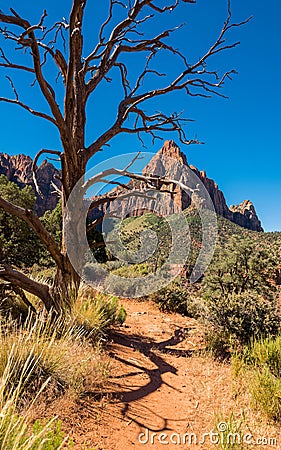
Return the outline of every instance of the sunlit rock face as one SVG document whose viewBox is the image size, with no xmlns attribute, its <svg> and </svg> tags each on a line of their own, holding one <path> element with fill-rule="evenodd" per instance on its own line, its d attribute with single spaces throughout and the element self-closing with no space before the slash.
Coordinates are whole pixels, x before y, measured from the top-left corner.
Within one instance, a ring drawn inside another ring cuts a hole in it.
<svg viewBox="0 0 281 450">
<path fill-rule="evenodd" d="M 39 216 L 42 216 L 46 210 L 53 210 L 58 202 L 58 196 L 52 184 L 53 183 L 59 187 L 61 182 L 56 178 L 60 172 L 50 163 L 45 160 L 38 168 L 37 175 L 38 185 L 42 194 L 42 197 L 36 192 L 36 197 L 35 210 Z M 30 157 L 23 154 L 9 156 L 8 154 L 0 153 L 0 174 L 4 174 L 9 180 L 15 182 L 20 188 L 24 188 L 26 186 L 31 186 L 35 192 L 35 188 L 32 173 L 32 160 Z"/>
<path fill-rule="evenodd" d="M 210 196 L 216 213 L 245 228 L 256 231 L 263 231 L 260 221 L 253 205 L 249 200 L 244 200 L 241 204 L 228 207 L 223 193 L 215 182 L 207 177 L 205 171 L 199 171 L 196 167 L 189 165 L 185 155 L 173 140 L 167 140 L 162 147 L 152 158 L 143 170 L 143 175 L 150 175 L 164 176 L 168 179 L 180 180 L 186 185 L 196 190 L 196 177 L 190 176 L 190 171 L 200 179 Z M 144 192 L 148 187 L 142 182 L 131 181 L 129 184 L 132 189 L 133 194 L 122 199 L 101 206 L 92 211 L 91 217 L 99 217 L 106 211 L 116 211 L 117 215 L 123 218 L 131 215 L 138 216 L 145 212 L 153 210 L 162 216 L 178 213 L 190 206 L 192 202 L 192 195 L 174 184 L 161 186 L 159 194 L 154 194 L 154 198 L 137 195 L 137 192 Z M 45 211 L 54 209 L 59 198 L 53 184 L 60 187 L 59 177 L 60 173 L 51 163 L 45 160 L 38 168 L 37 173 L 38 184 L 43 197 L 36 193 L 35 210 L 40 217 Z M 0 174 L 4 174 L 11 181 L 15 182 L 22 188 L 27 185 L 35 189 L 32 177 L 32 158 L 23 154 L 12 156 L 0 152 Z M 126 194 L 126 190 L 121 187 L 111 190 L 112 196 L 117 192 L 121 195 Z M 167 190 L 171 190 L 173 194 L 163 194 Z M 187 167 L 191 170 L 183 171 L 183 166 Z"/>
<path fill-rule="evenodd" d="M 142 174 L 149 176 L 155 175 L 169 179 L 180 180 L 186 185 L 196 190 L 196 177 L 190 177 L 190 171 L 183 171 L 183 165 L 188 167 L 202 182 L 209 194 L 213 203 L 216 213 L 237 224 L 245 228 L 256 231 L 263 231 L 261 224 L 254 207 L 252 203 L 248 200 L 243 201 L 240 205 L 228 207 L 223 193 L 215 182 L 207 177 L 205 171 L 199 171 L 196 167 L 189 165 L 186 157 L 174 141 L 167 139 L 162 147 L 145 167 Z M 99 216 L 105 212 L 116 211 L 117 215 L 123 218 L 131 215 L 138 216 L 147 211 L 155 210 L 160 215 L 165 216 L 171 214 L 180 212 L 190 206 L 192 202 L 192 196 L 177 186 L 168 186 L 166 185 L 161 187 L 159 196 L 152 199 L 146 198 L 133 194 L 128 197 L 124 200 L 116 201 L 112 204 L 108 203 L 97 209 L 95 213 Z M 145 190 L 145 184 L 140 182 L 130 182 L 131 187 L 138 191 Z M 125 194 L 125 189 L 118 187 L 110 192 L 115 193 L 119 191 L 120 195 Z M 162 192 L 168 189 L 173 190 L 173 195 L 161 195 Z"/>
</svg>

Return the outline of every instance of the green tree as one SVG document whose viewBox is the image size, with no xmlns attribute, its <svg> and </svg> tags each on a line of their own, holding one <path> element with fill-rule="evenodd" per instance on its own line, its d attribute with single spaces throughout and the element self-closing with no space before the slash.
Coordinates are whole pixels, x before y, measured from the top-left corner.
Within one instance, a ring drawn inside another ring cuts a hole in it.
<svg viewBox="0 0 281 450">
<path fill-rule="evenodd" d="M 267 335 L 276 335 L 280 329 L 280 315 L 277 304 L 276 271 L 277 265 L 268 252 L 264 249 L 258 248 L 256 242 L 247 238 L 236 236 L 231 238 L 226 242 L 225 247 L 219 249 L 203 281 L 203 287 L 205 302 L 206 339 L 209 346 L 218 357 L 228 357 L 232 350 L 237 350 L 243 345 L 248 343 L 252 338 Z"/>
<path fill-rule="evenodd" d="M 226 297 L 232 294 L 241 294 L 248 291 L 271 298 L 276 292 L 276 287 L 275 283 L 277 274 L 277 265 L 275 261 L 266 249 L 257 248 L 257 243 L 251 239 L 238 236 L 234 236 L 228 240 L 224 247 L 219 248 L 205 276 L 203 283 L 207 296 L 221 297 L 222 296 Z"/>
<path fill-rule="evenodd" d="M 2 261 L 16 266 L 20 268 L 29 267 L 36 262 L 38 262 L 40 251 L 40 242 L 35 234 L 28 226 L 28 225 L 18 218 L 12 215 L 7 213 L 2 209 L 0 209 L 0 225 L 1 255 Z M 2 174 L 0 177 L 0 196 L 6 200 L 16 205 L 26 209 L 33 209 L 35 201 L 35 196 L 31 187 L 26 187 L 21 190 L 15 183 L 11 182 Z"/>
</svg>

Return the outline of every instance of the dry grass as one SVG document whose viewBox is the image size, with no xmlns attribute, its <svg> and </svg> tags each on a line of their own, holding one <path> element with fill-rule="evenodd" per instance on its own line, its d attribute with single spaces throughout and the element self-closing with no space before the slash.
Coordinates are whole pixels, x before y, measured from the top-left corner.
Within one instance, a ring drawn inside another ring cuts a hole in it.
<svg viewBox="0 0 281 450">
<path fill-rule="evenodd" d="M 108 375 L 108 364 L 103 358 L 99 340 L 89 341 L 87 330 L 72 317 L 54 319 L 42 312 L 37 316 L 30 314 L 23 324 L 11 319 L 0 320 L 0 450 L 57 450 L 65 447 L 66 439 L 64 434 L 61 430 L 62 423 L 56 419 L 57 411 L 50 411 L 50 406 L 54 401 L 62 402 L 66 399 L 73 404 L 89 389 L 100 389 Z M 102 333 L 96 326 L 95 335 Z M 71 448 L 69 440 L 66 448 Z M 37 416 L 42 419 L 36 421 Z"/>
<path fill-rule="evenodd" d="M 22 393 L 26 385 L 31 379 L 39 361 L 31 354 L 26 358 L 25 363 L 17 372 L 18 376 L 17 385 L 11 388 L 11 381 L 14 381 L 15 371 L 15 363 L 18 359 L 18 352 L 14 344 L 8 352 L 4 350 L 8 357 L 6 364 L 0 378 L 0 450 L 58 450 L 63 448 L 68 439 L 64 434 L 60 432 L 60 423 L 54 418 L 44 423 L 38 421 L 31 427 L 29 414 L 32 407 L 44 390 L 51 379 L 47 379 L 41 386 L 26 409 L 24 414 L 20 415 L 17 410 L 22 399 Z"/>
</svg>

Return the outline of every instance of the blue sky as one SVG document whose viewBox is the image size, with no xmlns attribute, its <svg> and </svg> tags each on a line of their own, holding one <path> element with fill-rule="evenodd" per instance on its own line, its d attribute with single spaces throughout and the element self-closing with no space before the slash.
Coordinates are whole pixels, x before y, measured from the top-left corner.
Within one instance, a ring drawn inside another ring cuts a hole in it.
<svg viewBox="0 0 281 450">
<path fill-rule="evenodd" d="M 225 85 L 224 93 L 230 97 L 226 100 L 219 98 L 206 99 L 190 98 L 183 95 L 172 95 L 151 106 L 170 112 L 183 110 L 185 116 L 196 120 L 187 126 L 187 135 L 191 138 L 197 136 L 206 145 L 182 147 L 190 163 L 206 171 L 208 176 L 216 181 L 225 195 L 228 204 L 236 204 L 246 199 L 252 200 L 266 231 L 281 230 L 281 160 L 280 125 L 281 86 L 280 82 L 281 64 L 281 34 L 280 23 L 281 5 L 279 1 L 274 0 L 269 4 L 255 0 L 232 0 L 233 20 L 240 21 L 253 14 L 253 19 L 247 26 L 235 30 L 229 37 L 230 42 L 237 40 L 242 41 L 240 46 L 210 61 L 210 68 L 225 70 L 235 68 L 239 73 Z M 216 38 L 226 15 L 226 0 L 198 0 L 196 5 L 182 4 L 176 14 L 163 16 L 163 25 L 169 27 L 185 22 L 186 26 L 173 35 L 171 42 L 185 53 L 191 61 L 200 56 Z M 60 148 L 58 135 L 54 127 L 40 119 L 35 118 L 18 108 L 0 103 L 1 130 L 0 151 L 12 154 L 23 153 L 33 156 L 42 148 Z M 113 122 L 117 103 L 122 93 L 114 80 L 111 85 L 106 83 L 99 89 L 91 101 L 88 108 L 87 139 L 88 143 Z M 32 1 L 12 0 L 2 0 L 1 9 L 6 12 L 9 7 L 13 7 L 32 21 L 37 22 L 43 7 L 47 9 L 50 22 L 68 15 L 72 0 L 42 0 Z M 105 16 L 108 1 L 96 2 L 88 1 L 86 12 L 85 41 L 85 54 L 95 43 L 98 25 Z M 112 141 L 111 147 L 98 154 L 92 165 L 112 156 L 142 149 L 136 137 L 122 135 Z M 28 87 L 32 80 L 28 77 L 20 78 L 15 76 L 15 82 L 22 98 L 34 106 L 48 111 L 41 99 L 36 87 L 32 89 Z M 163 59 L 157 62 L 159 69 L 172 74 L 178 67 L 171 64 L 169 59 Z M 10 95 L 10 87 L 1 70 L 0 95 Z M 163 145 L 157 140 L 154 146 L 146 139 L 147 151 L 156 151 Z M 129 65 L 133 77 L 142 60 L 132 60 Z M 151 33 L 162 25 L 159 21 L 146 30 Z M 177 139 L 177 135 L 165 134 L 164 139 Z M 58 84 L 58 95 L 61 100 L 61 88 Z M 21 55 L 17 51 L 17 58 L 22 59 Z M 1 46 L 5 45 L 1 39 Z"/>
</svg>

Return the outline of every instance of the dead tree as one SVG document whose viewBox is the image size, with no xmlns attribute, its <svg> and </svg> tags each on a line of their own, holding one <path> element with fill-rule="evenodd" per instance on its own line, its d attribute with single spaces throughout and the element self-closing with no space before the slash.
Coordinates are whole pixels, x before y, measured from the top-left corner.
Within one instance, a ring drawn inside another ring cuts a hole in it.
<svg viewBox="0 0 281 450">
<path fill-rule="evenodd" d="M 157 19 L 159 24 L 164 14 L 173 14 L 178 7 L 189 9 L 190 5 L 180 5 L 180 0 L 167 1 L 165 6 L 159 6 L 158 0 L 108 0 L 109 11 L 106 20 L 101 24 L 96 44 L 87 55 L 84 50 L 83 21 L 88 0 L 73 0 L 69 18 L 46 27 L 47 15 L 46 9 L 35 25 L 12 9 L 8 13 L 0 12 L 2 43 L 0 50 L 0 66 L 5 72 L 32 73 L 48 108 L 48 112 L 39 111 L 22 101 L 12 76 L 6 75 L 10 85 L 12 97 L 0 97 L 0 101 L 16 105 L 33 115 L 52 123 L 59 133 L 63 151 L 41 149 L 35 160 L 35 166 L 39 156 L 44 153 L 58 156 L 61 162 L 62 203 L 64 209 L 73 188 L 85 173 L 87 162 L 107 145 L 113 137 L 121 133 L 135 134 L 141 139 L 142 133 L 149 133 L 153 140 L 164 132 L 176 132 L 181 142 L 188 144 L 197 142 L 186 138 L 184 126 L 186 119 L 179 113 L 170 114 L 163 112 L 148 113 L 149 101 L 180 90 L 188 96 L 209 97 L 213 95 L 224 96 L 221 90 L 225 82 L 235 71 L 231 70 L 221 74 L 209 68 L 209 62 L 214 55 L 236 47 L 240 42 L 226 43 L 227 34 L 232 28 L 246 24 L 249 20 L 233 24 L 231 10 L 228 2 L 228 14 L 217 40 L 197 61 L 190 62 L 188 57 L 175 48 L 170 37 L 177 29 L 164 29 L 156 35 L 149 37 L 146 24 Z M 57 267 L 57 273 L 52 287 L 35 281 L 6 264 L 1 264 L 0 277 L 16 286 L 38 296 L 49 311 L 52 307 L 59 312 L 70 307 L 81 279 L 69 262 L 64 242 L 59 247 L 34 212 L 18 207 L 0 198 L 0 207 L 7 212 L 25 221 L 33 230 L 50 253 Z M 124 94 L 117 108 L 116 121 L 89 145 L 85 145 L 86 109 L 88 100 L 104 80 L 110 81 L 110 76 L 114 69 L 118 69 Z M 153 66 L 154 59 L 161 51 L 166 53 L 168 63 L 180 68 L 178 74 L 172 80 L 163 73 L 158 72 Z M 135 54 L 146 56 L 146 63 L 133 84 L 130 80 L 130 71 L 127 63 L 129 58 Z M 58 105 L 56 83 L 50 81 L 49 64 L 54 64 L 62 81 L 64 92 L 64 105 Z M 155 88 L 144 88 L 150 75 L 155 75 L 156 83 Z M 19 52 L 11 51 L 12 46 L 25 54 L 26 64 L 22 64 L 23 58 L 18 62 L 15 57 Z M 123 17 L 116 25 L 116 14 L 117 9 L 123 10 Z M 111 201 L 111 197 L 105 195 L 103 202 Z M 157 79 L 161 77 L 161 88 L 157 87 Z M 195 3 L 195 0 L 182 0 L 186 3 Z M 128 179 L 135 175 L 127 171 Z"/>
</svg>

